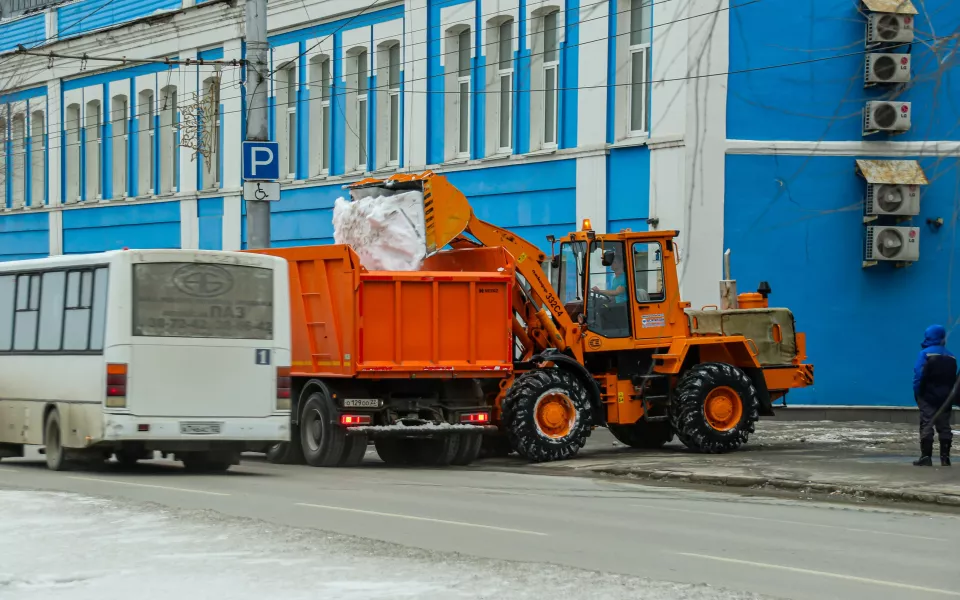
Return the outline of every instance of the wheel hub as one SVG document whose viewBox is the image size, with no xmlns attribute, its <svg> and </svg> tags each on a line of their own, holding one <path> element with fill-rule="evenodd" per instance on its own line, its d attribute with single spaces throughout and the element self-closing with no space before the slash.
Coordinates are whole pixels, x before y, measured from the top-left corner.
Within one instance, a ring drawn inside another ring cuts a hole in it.
<svg viewBox="0 0 960 600">
<path fill-rule="evenodd" d="M 535 412 L 536 422 L 539 430 L 549 438 L 562 438 L 569 434 L 576 422 L 576 411 L 573 403 L 567 395 L 557 392 L 547 392 L 537 402 Z"/>
<path fill-rule="evenodd" d="M 707 396 L 704 406 L 704 414 L 709 425 L 718 431 L 728 431 L 738 425 L 743 413 L 743 405 L 739 394 L 731 388 L 723 386 L 713 389 Z"/>
</svg>

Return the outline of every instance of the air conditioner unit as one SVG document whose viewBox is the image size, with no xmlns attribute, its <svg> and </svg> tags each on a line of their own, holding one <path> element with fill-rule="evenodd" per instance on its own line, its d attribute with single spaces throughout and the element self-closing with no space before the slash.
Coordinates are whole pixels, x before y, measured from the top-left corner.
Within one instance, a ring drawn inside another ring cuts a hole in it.
<svg viewBox="0 0 960 600">
<path fill-rule="evenodd" d="M 867 44 L 891 43 L 911 43 L 914 38 L 914 16 L 907 14 L 879 13 L 870 13 L 868 17 L 867 30 Z"/>
<path fill-rule="evenodd" d="M 911 54 L 886 53 L 870 53 L 866 55 L 865 68 L 865 84 L 908 83 L 911 78 Z"/>
<path fill-rule="evenodd" d="M 920 185 L 872 184 L 868 184 L 865 206 L 865 215 L 870 216 L 912 216 L 920 213 Z"/>
<path fill-rule="evenodd" d="M 866 231 L 865 261 L 884 261 L 913 262 L 919 260 L 919 240 L 920 228 L 914 227 L 867 226 Z"/>
<path fill-rule="evenodd" d="M 911 127 L 911 102 L 878 101 L 867 101 L 864 111 L 864 134 L 878 131 L 899 132 L 908 131 Z"/>
</svg>

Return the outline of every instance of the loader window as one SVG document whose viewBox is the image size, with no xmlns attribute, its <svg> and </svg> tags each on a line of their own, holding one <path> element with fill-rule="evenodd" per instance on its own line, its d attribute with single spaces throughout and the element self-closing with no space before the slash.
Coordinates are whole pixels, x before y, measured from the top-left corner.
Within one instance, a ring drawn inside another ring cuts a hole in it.
<svg viewBox="0 0 960 600">
<path fill-rule="evenodd" d="M 587 301 L 588 325 L 589 329 L 605 337 L 630 337 L 629 304 L 629 284 L 625 267 L 624 244 L 619 242 L 595 242 L 591 244 L 589 262 L 589 297 Z"/>
<path fill-rule="evenodd" d="M 634 243 L 633 248 L 633 262 L 635 278 L 635 293 L 637 301 L 641 303 L 661 302 L 665 300 L 663 280 L 662 251 L 660 243 Z"/>
<path fill-rule="evenodd" d="M 581 241 L 561 244 L 559 267 L 557 272 L 551 274 L 551 278 L 561 300 L 570 316 L 576 320 L 583 310 L 584 279 L 586 268 L 586 244 Z"/>
</svg>

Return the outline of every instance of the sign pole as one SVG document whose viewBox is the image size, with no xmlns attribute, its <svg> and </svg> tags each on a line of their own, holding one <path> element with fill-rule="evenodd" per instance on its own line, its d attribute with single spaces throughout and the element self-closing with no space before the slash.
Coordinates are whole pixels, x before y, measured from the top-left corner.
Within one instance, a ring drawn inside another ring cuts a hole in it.
<svg viewBox="0 0 960 600">
<path fill-rule="evenodd" d="M 268 98 L 269 74 L 267 30 L 267 0 L 245 0 L 246 47 L 246 141 L 268 141 L 268 115 L 267 108 Z M 268 201 L 246 200 L 247 247 L 251 249 L 266 248 L 270 246 L 270 205 Z"/>
</svg>

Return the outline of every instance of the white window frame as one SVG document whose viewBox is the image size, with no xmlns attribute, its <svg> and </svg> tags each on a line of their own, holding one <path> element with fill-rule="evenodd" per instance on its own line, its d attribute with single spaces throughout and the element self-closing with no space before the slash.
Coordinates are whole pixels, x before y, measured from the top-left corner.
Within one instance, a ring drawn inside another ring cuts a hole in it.
<svg viewBox="0 0 960 600">
<path fill-rule="evenodd" d="M 309 61 L 310 108 L 310 138 L 309 142 L 310 152 L 309 177 L 320 177 L 329 175 L 330 132 L 331 104 L 332 63 L 329 55 L 314 55 Z M 314 143 L 320 147 L 314 147 Z"/>
<path fill-rule="evenodd" d="M 102 154 L 103 102 L 99 100 L 91 100 L 85 103 L 84 123 L 86 134 L 85 145 L 86 177 L 83 197 L 84 201 L 101 200 L 103 187 L 101 158 Z"/>
<path fill-rule="evenodd" d="M 513 154 L 513 112 L 514 108 L 513 83 L 515 69 L 513 45 L 513 34 L 515 22 L 511 19 L 501 22 L 497 27 L 496 66 L 497 66 L 498 118 L 496 138 L 498 154 Z M 504 128 L 507 132 L 508 143 L 504 144 Z M 504 99 L 508 110 L 504 111 Z M 508 36 L 505 46 L 504 34 Z M 507 58 L 504 55 L 505 48 L 508 54 Z"/>
<path fill-rule="evenodd" d="M 468 28 L 463 28 L 456 33 L 457 60 L 455 69 L 457 74 L 457 128 L 456 159 L 469 159 L 472 139 L 472 113 L 471 108 L 473 95 L 471 90 L 472 76 L 472 30 Z M 462 62 L 466 59 L 467 66 L 465 71 Z M 463 47 L 466 41 L 466 48 Z"/>
<path fill-rule="evenodd" d="M 80 103 L 70 103 L 65 110 L 65 117 L 64 128 L 66 132 L 66 155 L 65 159 L 66 167 L 66 203 L 71 204 L 79 202 L 83 194 L 80 186 L 81 178 L 81 151 L 82 107 Z"/>
<path fill-rule="evenodd" d="M 31 143 L 31 181 L 30 204 L 36 207 L 43 206 L 45 197 L 46 169 L 46 126 L 45 111 L 41 109 L 31 111 L 30 127 Z"/>
<path fill-rule="evenodd" d="M 0 209 L 7 210 L 6 197 L 6 193 L 8 182 L 7 155 L 7 139 L 8 135 L 7 120 L 7 110 L 0 104 Z"/>
<path fill-rule="evenodd" d="M 629 80 L 627 88 L 627 108 L 626 115 L 628 136 L 632 137 L 645 136 L 649 135 L 649 96 L 648 89 L 649 81 L 651 37 L 648 29 L 648 25 L 641 16 L 639 24 L 634 22 L 634 17 L 639 9 L 649 14 L 651 6 L 650 0 L 630 0 L 630 12 L 628 16 L 629 30 L 626 34 L 629 44 L 629 60 L 626 66 Z M 639 83 L 635 81 L 634 62 L 638 56 L 642 66 L 643 78 Z M 633 116 L 639 101 L 641 116 L 641 127 L 635 127 Z M 636 89 L 638 84 L 641 92 L 637 99 Z M 643 37 L 647 37 L 647 41 L 643 41 Z"/>
<path fill-rule="evenodd" d="M 128 195 L 127 190 L 127 166 L 128 158 L 129 126 L 128 121 L 129 101 L 126 95 L 121 94 L 111 97 L 112 153 L 112 181 L 114 198 L 124 198 Z M 118 103 L 123 103 L 119 107 Z"/>
<path fill-rule="evenodd" d="M 368 170 L 369 153 L 367 146 L 369 127 L 369 52 L 365 49 L 355 55 L 354 64 L 357 87 L 357 101 L 355 105 L 357 129 L 357 154 L 356 158 L 358 170 L 364 172 Z"/>
<path fill-rule="evenodd" d="M 139 107 L 138 158 L 139 165 L 138 174 L 138 195 L 154 195 L 156 192 L 154 188 L 155 182 L 155 144 L 156 134 L 154 126 L 156 102 L 154 90 L 144 90 L 139 93 Z"/>
<path fill-rule="evenodd" d="M 26 152 L 27 120 L 27 116 L 25 112 L 19 110 L 13 113 L 11 125 L 13 186 L 12 191 L 12 205 L 14 209 L 26 207 L 26 195 L 27 191 L 26 168 L 27 161 Z M 18 123 L 20 128 L 18 131 Z"/>
<path fill-rule="evenodd" d="M 212 95 L 215 100 L 214 107 L 214 114 L 212 119 L 205 115 L 202 125 L 205 131 L 210 127 L 214 127 L 214 131 L 209 170 L 205 160 L 201 163 L 203 171 L 203 190 L 220 189 L 222 176 L 220 165 L 220 140 L 221 90 L 214 87 L 217 82 L 216 77 L 210 77 L 202 82 L 205 106 Z"/>
<path fill-rule="evenodd" d="M 553 10 L 541 16 L 541 26 L 540 35 L 542 39 L 543 52 L 542 75 L 541 80 L 543 84 L 541 96 L 541 107 L 542 127 L 541 148 L 546 149 L 556 149 L 559 144 L 559 90 L 560 41 L 560 14 L 558 10 Z M 556 21 L 556 25 L 553 29 L 556 46 L 553 50 L 554 56 L 551 60 L 547 60 L 546 36 L 547 24 L 550 17 Z M 552 124 L 548 119 L 547 104 L 551 99 L 553 104 L 553 115 Z M 546 82 L 550 71 L 553 75 L 553 92 L 548 91 Z M 548 129 L 552 129 L 552 141 L 548 141 Z"/>
<path fill-rule="evenodd" d="M 275 112 L 277 141 L 280 148 L 280 175 L 282 179 L 296 180 L 297 146 L 298 142 L 296 129 L 297 111 L 297 92 L 299 85 L 296 61 L 284 61 L 279 66 L 275 80 Z"/>
<path fill-rule="evenodd" d="M 386 165 L 390 167 L 399 166 L 401 127 L 401 85 L 402 61 L 401 46 L 398 41 L 386 49 L 387 61 L 387 121 L 388 125 L 387 148 L 387 160 Z"/>
<path fill-rule="evenodd" d="M 161 194 L 172 194 L 177 193 L 180 168 L 176 138 L 180 102 L 178 86 L 169 85 L 162 88 L 161 93 L 162 102 L 157 110 L 160 115 L 160 180 L 159 185 Z"/>
</svg>

